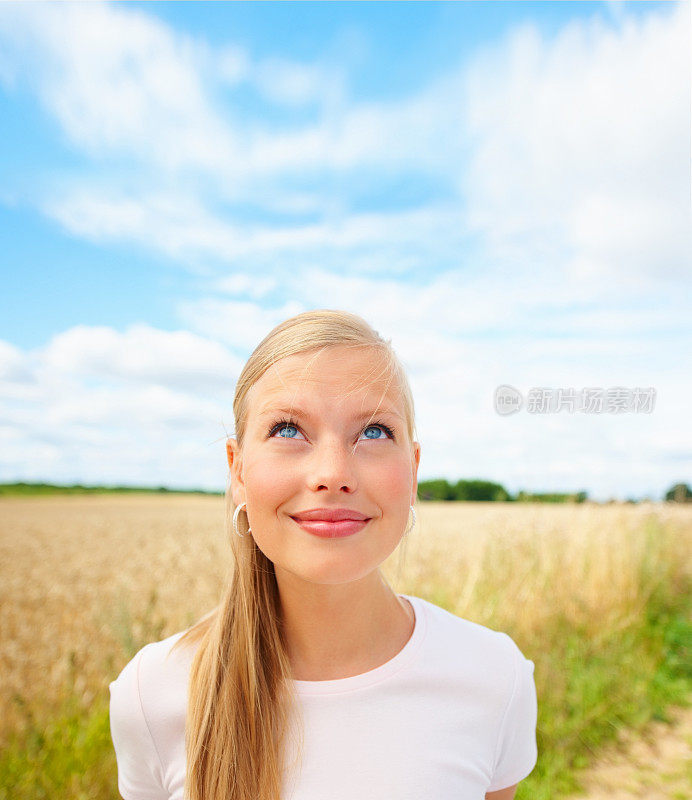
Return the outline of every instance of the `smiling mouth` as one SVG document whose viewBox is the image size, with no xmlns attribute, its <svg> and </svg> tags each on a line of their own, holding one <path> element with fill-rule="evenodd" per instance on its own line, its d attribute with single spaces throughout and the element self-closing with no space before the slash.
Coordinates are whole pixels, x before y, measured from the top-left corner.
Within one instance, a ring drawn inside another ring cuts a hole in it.
<svg viewBox="0 0 692 800">
<path fill-rule="evenodd" d="M 339 538 L 352 535 L 364 529 L 371 518 L 366 518 L 361 520 L 351 519 L 344 519 L 336 521 L 332 521 L 320 519 L 307 520 L 295 517 L 290 517 L 302 528 L 312 534 L 322 538 Z"/>
</svg>

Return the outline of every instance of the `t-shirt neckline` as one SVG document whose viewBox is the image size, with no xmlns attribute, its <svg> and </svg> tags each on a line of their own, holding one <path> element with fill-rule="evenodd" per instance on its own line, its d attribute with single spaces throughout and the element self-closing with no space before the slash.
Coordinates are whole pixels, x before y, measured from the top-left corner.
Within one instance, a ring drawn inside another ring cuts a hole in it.
<svg viewBox="0 0 692 800">
<path fill-rule="evenodd" d="M 358 675 L 337 679 L 319 681 L 291 680 L 298 695 L 330 695 L 363 688 L 380 682 L 392 676 L 412 661 L 417 652 L 425 634 L 427 624 L 424 604 L 418 597 L 401 593 L 399 597 L 408 599 L 413 609 L 415 618 L 413 632 L 402 649 L 390 659 L 381 665 Z"/>
</svg>

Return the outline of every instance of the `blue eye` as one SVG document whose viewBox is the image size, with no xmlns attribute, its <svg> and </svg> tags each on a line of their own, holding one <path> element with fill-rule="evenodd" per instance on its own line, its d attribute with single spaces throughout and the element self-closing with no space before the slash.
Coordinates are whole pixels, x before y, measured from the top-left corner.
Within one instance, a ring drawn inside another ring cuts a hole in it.
<svg viewBox="0 0 692 800">
<path fill-rule="evenodd" d="M 282 438 L 286 438 L 295 439 L 298 432 L 297 425 L 288 420 L 281 420 L 273 425 L 269 432 L 269 436 L 272 438 L 277 431 Z"/>
<path fill-rule="evenodd" d="M 394 431 L 387 425 L 382 422 L 375 422 L 369 426 L 362 432 L 366 439 L 370 439 L 376 441 L 379 439 L 394 439 Z M 372 431 L 383 434 L 382 436 L 372 435 Z"/>
<path fill-rule="evenodd" d="M 373 424 L 366 427 L 363 432 L 366 438 L 373 440 L 388 438 L 388 434 L 391 435 L 391 429 L 386 429 L 384 425 L 377 423 L 379 424 Z M 382 433 L 382 436 L 378 435 L 372 435 L 368 432 Z"/>
<path fill-rule="evenodd" d="M 297 432 L 296 426 L 286 425 L 278 431 L 279 435 L 285 438 L 295 438 L 295 434 L 291 432 Z"/>
</svg>

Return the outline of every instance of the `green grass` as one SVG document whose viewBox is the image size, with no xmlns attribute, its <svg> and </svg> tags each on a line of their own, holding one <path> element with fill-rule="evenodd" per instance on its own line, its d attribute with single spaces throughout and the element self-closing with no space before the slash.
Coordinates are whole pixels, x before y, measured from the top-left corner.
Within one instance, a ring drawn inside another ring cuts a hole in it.
<svg viewBox="0 0 692 800">
<path fill-rule="evenodd" d="M 47 721 L 32 720 L 27 730 L 22 735 L 13 737 L 0 755 L 0 800 L 103 800 L 120 798 L 117 788 L 117 770 L 112 749 L 109 725 L 108 701 L 103 697 L 89 709 L 83 709 L 73 696 L 67 695 L 58 715 Z"/>
<path fill-rule="evenodd" d="M 640 624 L 610 635 L 597 642 L 580 632 L 557 626 L 550 638 L 550 646 L 535 658 L 539 715 L 537 729 L 539 760 L 532 774 L 520 783 L 516 800 L 556 800 L 582 790 L 578 772 L 588 767 L 602 746 L 614 740 L 621 729 L 638 730 L 652 720 L 671 721 L 667 711 L 672 706 L 689 706 L 692 687 L 690 602 L 682 595 L 677 602 L 652 603 Z"/>
<path fill-rule="evenodd" d="M 74 652 L 67 656 L 69 664 L 68 677 L 60 707 L 46 720 L 37 719 L 25 699 L 15 695 L 14 702 L 21 709 L 24 720 L 23 732 L 12 736 L 7 745 L 0 753 L 0 800 L 119 800 L 120 795 L 117 789 L 117 768 L 110 733 L 108 690 L 87 708 L 79 699 L 75 689 L 78 668 Z M 109 681 L 115 678 L 120 668 L 146 644 L 162 639 L 165 623 L 158 611 L 158 593 L 154 589 L 150 594 L 146 605 L 135 620 L 123 597 L 118 601 L 108 622 L 122 648 L 122 662 L 118 667 L 109 660 L 102 666 Z"/>
</svg>

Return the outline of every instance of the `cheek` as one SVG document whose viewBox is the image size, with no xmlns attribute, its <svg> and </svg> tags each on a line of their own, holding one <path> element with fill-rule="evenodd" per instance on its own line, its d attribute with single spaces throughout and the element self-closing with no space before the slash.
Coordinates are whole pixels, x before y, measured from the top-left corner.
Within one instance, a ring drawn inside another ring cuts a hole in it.
<svg viewBox="0 0 692 800">
<path fill-rule="evenodd" d="M 255 512 L 260 514 L 264 513 L 273 515 L 277 506 L 289 498 L 295 490 L 297 475 L 295 470 L 287 469 L 285 462 L 281 459 L 269 457 L 255 459 L 246 464 L 245 477 L 245 482 L 249 503 Z"/>
<path fill-rule="evenodd" d="M 362 477 L 362 489 L 366 492 L 377 493 L 384 504 L 399 506 L 402 502 L 402 496 L 408 498 L 412 483 L 412 477 L 409 463 L 401 458 L 389 462 L 385 465 L 373 465 L 373 469 L 366 469 Z"/>
</svg>

